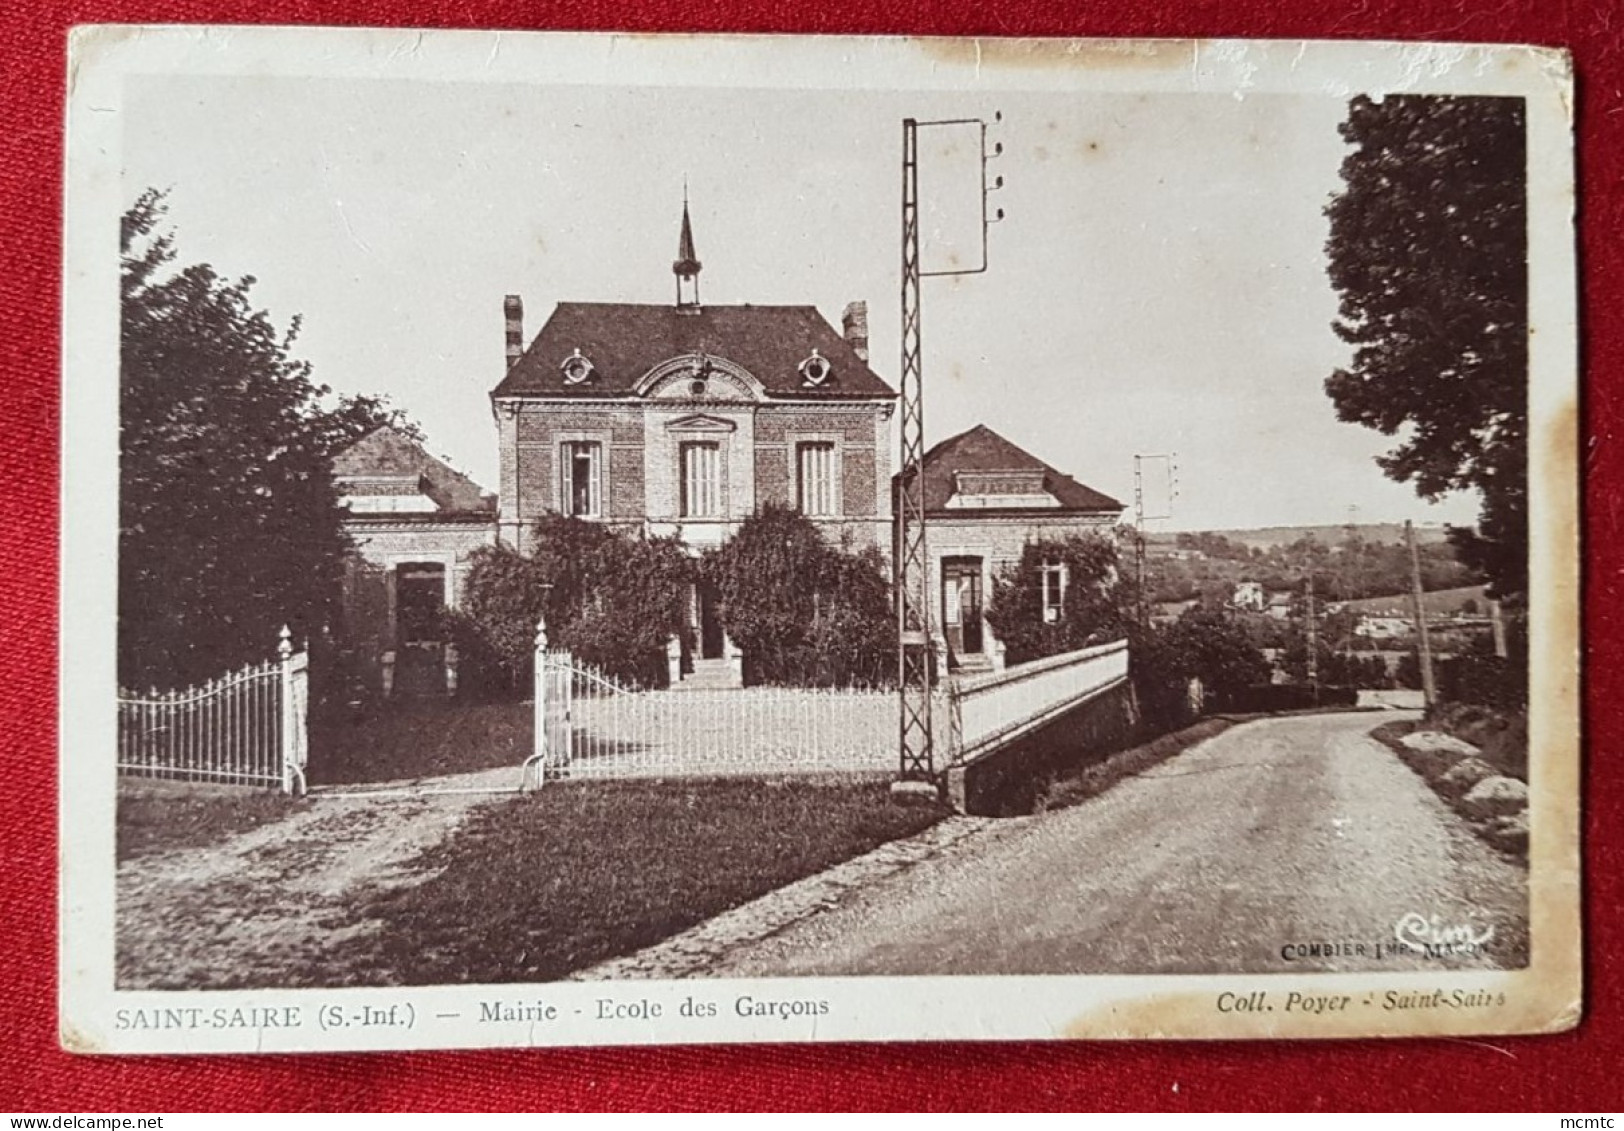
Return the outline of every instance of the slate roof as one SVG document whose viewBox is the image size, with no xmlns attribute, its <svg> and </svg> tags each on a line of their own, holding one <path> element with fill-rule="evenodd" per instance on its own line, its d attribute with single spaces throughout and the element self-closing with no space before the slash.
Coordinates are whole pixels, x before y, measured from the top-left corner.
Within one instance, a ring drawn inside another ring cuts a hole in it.
<svg viewBox="0 0 1624 1131">
<path fill-rule="evenodd" d="M 386 423 L 373 430 L 336 455 L 333 462 L 334 476 L 340 480 L 363 480 L 415 476 L 423 494 L 435 502 L 441 515 L 493 516 L 497 509 L 495 496 L 486 492 L 475 482 L 429 453 L 418 443 Z"/>
<path fill-rule="evenodd" d="M 1036 511 L 1051 515 L 1077 512 L 1118 514 L 1124 510 L 1124 504 L 1075 480 L 1043 462 L 986 426 L 978 426 L 940 442 L 927 451 L 923 459 L 924 503 L 927 513 L 941 512 L 956 517 L 1005 513 L 1028 513 Z M 967 471 L 1041 471 L 1045 490 L 1059 502 L 1059 507 L 1025 508 L 1020 507 L 948 509 L 947 503 L 956 490 L 955 473 Z M 899 488 L 903 478 L 900 474 L 892 481 Z"/>
<path fill-rule="evenodd" d="M 535 396 L 590 399 L 630 396 L 637 382 L 656 365 L 671 358 L 701 352 L 739 364 L 761 381 L 770 397 L 825 400 L 895 398 L 896 392 L 858 357 L 838 331 L 812 306 L 717 305 L 683 309 L 671 305 L 559 302 L 538 335 L 492 393 L 492 397 Z M 559 366 L 578 349 L 594 365 L 594 376 L 578 385 L 566 385 Z M 816 388 L 807 386 L 798 368 L 814 349 L 832 365 L 832 375 Z"/>
</svg>

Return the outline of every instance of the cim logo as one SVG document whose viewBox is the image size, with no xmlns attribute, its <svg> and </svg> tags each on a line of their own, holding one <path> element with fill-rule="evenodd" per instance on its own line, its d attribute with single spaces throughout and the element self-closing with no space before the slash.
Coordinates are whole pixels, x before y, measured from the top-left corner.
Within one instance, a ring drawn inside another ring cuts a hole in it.
<svg viewBox="0 0 1624 1131">
<path fill-rule="evenodd" d="M 1482 953 L 1495 934 L 1492 924 L 1479 932 L 1469 925 L 1445 923 L 1438 915 L 1424 916 L 1416 912 L 1410 912 L 1399 919 L 1395 925 L 1394 934 L 1399 944 L 1410 951 L 1436 957 Z"/>
</svg>

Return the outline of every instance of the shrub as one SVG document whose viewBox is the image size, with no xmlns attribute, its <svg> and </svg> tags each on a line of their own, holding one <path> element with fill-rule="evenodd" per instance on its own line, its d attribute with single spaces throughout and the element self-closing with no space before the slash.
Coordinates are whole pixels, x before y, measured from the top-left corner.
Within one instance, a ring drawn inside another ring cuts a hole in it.
<svg viewBox="0 0 1624 1131">
<path fill-rule="evenodd" d="M 1170 729 L 1188 721 L 1196 712 L 1188 694 L 1191 680 L 1200 680 L 1205 708 L 1231 709 L 1247 692 L 1269 678 L 1271 668 L 1262 651 L 1254 645 L 1245 625 L 1229 609 L 1198 607 L 1188 610 L 1172 625 L 1136 630 L 1130 638 L 1130 673 L 1144 720 L 1156 730 Z"/>
<path fill-rule="evenodd" d="M 543 606 L 545 576 L 538 563 L 505 546 L 479 548 L 471 557 L 460 609 L 449 623 L 461 657 L 484 656 L 492 666 L 482 674 L 486 688 L 512 690 L 526 685 L 530 673 L 536 628 Z M 464 686 L 459 670 L 459 690 Z M 471 689 L 477 685 L 472 680 L 466 685 Z"/>
<path fill-rule="evenodd" d="M 885 563 L 873 547 L 859 551 L 831 544 L 809 518 L 792 509 L 771 505 L 743 522 L 732 537 L 705 560 L 704 572 L 719 596 L 719 616 L 727 632 L 744 653 L 746 683 L 804 686 L 889 686 L 895 679 L 896 633 Z"/>
<path fill-rule="evenodd" d="M 529 558 L 505 547 L 485 548 L 475 553 L 465 587 L 461 616 L 452 619 L 460 657 L 470 663 L 470 691 L 489 690 L 523 691 L 529 683 L 537 623 L 545 607 L 550 642 L 618 679 L 640 686 L 662 686 L 667 682 L 666 644 L 687 632 L 686 601 L 693 574 L 692 564 L 674 539 L 630 537 L 578 519 L 549 515 L 536 524 L 537 551 Z"/>
<path fill-rule="evenodd" d="M 1131 626 L 1132 594 L 1121 573 L 1117 544 L 1098 535 L 1082 534 L 1029 541 L 1023 548 L 1020 560 L 997 575 L 984 616 L 1006 650 L 1006 661 L 1012 665 L 1125 637 Z M 1061 566 L 1065 582 L 1059 614 L 1052 620 L 1045 620 L 1044 569 Z"/>
<path fill-rule="evenodd" d="M 1508 712 L 1522 710 L 1527 706 L 1528 681 L 1526 664 L 1498 656 L 1469 654 L 1454 657 L 1437 664 L 1437 688 L 1439 699 L 1444 702 L 1485 706 Z"/>
</svg>

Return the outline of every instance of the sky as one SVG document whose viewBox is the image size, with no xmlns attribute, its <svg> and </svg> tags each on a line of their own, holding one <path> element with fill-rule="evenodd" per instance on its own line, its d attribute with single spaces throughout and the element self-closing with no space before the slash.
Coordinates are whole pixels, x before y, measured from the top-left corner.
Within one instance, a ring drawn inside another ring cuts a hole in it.
<svg viewBox="0 0 1624 1131">
<path fill-rule="evenodd" d="M 386 394 L 426 429 L 430 448 L 494 491 L 498 451 L 488 395 L 503 374 L 503 295 L 523 295 L 528 343 L 557 301 L 669 302 L 685 182 L 708 303 L 813 304 L 835 325 L 849 300 L 868 301 L 873 368 L 895 387 L 899 380 L 901 120 L 1002 115 L 987 136 L 1004 146 L 988 173 L 1002 176 L 985 274 L 924 280 L 922 306 L 927 442 L 983 423 L 1080 481 L 1131 504 L 1135 454 L 1176 453 L 1177 493 L 1166 507 L 1166 461 L 1146 464 L 1154 529 L 1203 529 L 1400 520 L 1471 523 L 1478 505 L 1468 494 L 1432 506 L 1383 476 L 1373 459 L 1395 441 L 1337 419 L 1322 382 L 1348 355 L 1331 330 L 1337 300 L 1325 277 L 1326 204 L 1339 187 L 1345 96 L 1256 94 L 964 94 L 635 88 L 354 79 L 195 77 L 130 78 L 122 141 L 125 204 L 149 186 L 165 188 L 181 259 L 257 279 L 253 295 L 279 325 L 303 319 L 295 350 L 336 391 Z M 920 171 L 928 270 L 979 259 L 974 133 L 946 126 L 922 132 Z"/>
</svg>

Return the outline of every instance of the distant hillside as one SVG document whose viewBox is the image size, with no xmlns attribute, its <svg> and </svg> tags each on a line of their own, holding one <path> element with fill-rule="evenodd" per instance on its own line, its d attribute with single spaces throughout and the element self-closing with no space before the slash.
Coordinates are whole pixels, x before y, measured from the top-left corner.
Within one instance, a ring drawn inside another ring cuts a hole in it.
<svg viewBox="0 0 1624 1131">
<path fill-rule="evenodd" d="M 1321 599 L 1337 601 L 1383 597 L 1408 591 L 1412 570 L 1411 554 L 1402 542 L 1402 526 L 1370 524 L 1358 528 L 1359 538 L 1349 543 L 1346 527 L 1304 526 L 1246 530 L 1159 533 L 1147 553 L 1146 580 L 1153 601 L 1185 601 L 1196 597 L 1221 603 L 1230 599 L 1238 582 L 1254 582 L 1270 593 L 1301 590 L 1311 573 Z M 1428 592 L 1458 589 L 1479 582 L 1481 578 L 1456 559 L 1454 550 L 1436 526 L 1422 532 L 1417 551 L 1423 588 Z"/>
<path fill-rule="evenodd" d="M 1345 524 L 1286 526 L 1245 529 L 1227 529 L 1203 532 L 1217 534 L 1236 542 L 1267 551 L 1272 548 L 1287 546 L 1305 537 L 1310 537 L 1328 546 L 1339 544 L 1346 539 L 1349 527 Z M 1376 544 L 1403 544 L 1404 530 L 1402 523 L 1368 523 L 1353 525 L 1362 540 Z M 1441 523 L 1415 526 L 1416 541 L 1422 545 L 1446 542 L 1446 529 Z M 1147 542 L 1172 545 L 1178 537 L 1178 532 L 1147 532 Z"/>
</svg>

